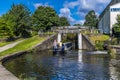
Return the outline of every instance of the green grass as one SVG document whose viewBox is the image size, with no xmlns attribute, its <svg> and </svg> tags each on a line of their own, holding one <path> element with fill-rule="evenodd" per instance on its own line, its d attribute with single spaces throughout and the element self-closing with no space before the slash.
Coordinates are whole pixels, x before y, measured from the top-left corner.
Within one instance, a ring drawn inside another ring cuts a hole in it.
<svg viewBox="0 0 120 80">
<path fill-rule="evenodd" d="M 12 42 L 7 42 L 3 41 L 5 42 L 0 42 L 0 47 L 2 47 L 6 45 L 11 43 Z"/>
<path fill-rule="evenodd" d="M 53 32 L 46 32 L 43 34 L 56 34 Z"/>
<path fill-rule="evenodd" d="M 95 45 L 97 51 L 98 50 L 103 50 L 104 41 L 110 40 L 108 39 L 111 38 L 107 35 L 94 35 L 96 36 L 91 36 L 89 37 L 91 42 Z"/>
<path fill-rule="evenodd" d="M 45 40 L 47 38 L 40 38 L 39 36 L 36 36 L 29 38 L 25 40 L 22 42 L 21 42 L 14 47 L 4 51 L 0 53 L 0 56 L 4 56 L 10 54 L 17 52 L 31 49 L 33 46 Z"/>
<path fill-rule="evenodd" d="M 97 41 L 104 41 L 109 40 L 110 37 L 107 35 L 98 35 L 94 36 L 91 36 L 89 37 L 92 42 L 95 43 Z"/>
<path fill-rule="evenodd" d="M 11 42 L 4 41 L 0 42 L 0 47 L 2 47 L 9 44 L 22 40 L 24 39 L 22 38 L 14 41 L 9 41 Z"/>
</svg>

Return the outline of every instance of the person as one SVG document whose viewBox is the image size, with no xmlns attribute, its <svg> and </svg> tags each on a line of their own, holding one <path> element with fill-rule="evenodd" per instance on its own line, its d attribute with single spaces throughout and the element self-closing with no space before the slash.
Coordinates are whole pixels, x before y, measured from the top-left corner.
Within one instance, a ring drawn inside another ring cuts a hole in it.
<svg viewBox="0 0 120 80">
<path fill-rule="evenodd" d="M 64 44 L 63 43 L 62 46 L 61 50 L 64 54 L 65 48 Z"/>
<path fill-rule="evenodd" d="M 60 49 L 62 46 L 62 42 L 60 40 L 59 45 Z"/>
<path fill-rule="evenodd" d="M 56 50 L 57 48 L 57 42 L 58 41 L 54 40 L 53 45 L 53 49 Z"/>
</svg>

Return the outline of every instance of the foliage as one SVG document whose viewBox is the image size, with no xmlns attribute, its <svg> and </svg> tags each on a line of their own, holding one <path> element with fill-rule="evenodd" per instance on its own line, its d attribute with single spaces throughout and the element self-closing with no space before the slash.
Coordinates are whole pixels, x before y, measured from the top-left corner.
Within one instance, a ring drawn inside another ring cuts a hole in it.
<svg viewBox="0 0 120 80">
<path fill-rule="evenodd" d="M 90 10 L 92 11 L 89 11 L 87 15 L 86 14 L 85 19 L 84 26 L 88 26 L 92 27 L 97 28 L 98 18 L 97 20 L 97 15 L 96 15 L 94 10 Z"/>
<path fill-rule="evenodd" d="M 81 26 L 81 24 L 75 24 L 72 26 Z"/>
<path fill-rule="evenodd" d="M 104 41 L 109 40 L 110 37 L 107 35 L 93 35 L 95 36 L 91 36 L 89 37 L 92 42 L 95 43 L 95 41 Z"/>
<path fill-rule="evenodd" d="M 66 17 L 60 17 L 59 26 L 70 26 L 70 24 Z"/>
<path fill-rule="evenodd" d="M 59 24 L 59 18 L 54 9 L 50 7 L 46 6 L 48 7 L 44 6 L 39 6 L 37 10 L 33 13 L 32 18 L 32 25 L 33 23 L 32 28 L 36 31 L 42 30 L 45 31 L 51 29 L 51 27 L 56 26 L 60 25 Z"/>
<path fill-rule="evenodd" d="M 73 34 L 69 33 L 61 36 L 64 36 L 62 38 L 62 42 L 73 42 L 78 39 L 75 38 L 77 38 L 76 35 L 77 34 Z"/>
<path fill-rule="evenodd" d="M 12 36 L 13 36 L 13 32 L 9 25 L 8 26 L 6 22 L 5 24 L 5 20 L 4 22 L 0 17 L 0 38 L 8 38 Z"/>
<path fill-rule="evenodd" d="M 113 38 L 111 41 L 111 45 L 117 45 L 118 43 L 117 38 Z"/>
<path fill-rule="evenodd" d="M 112 30 L 114 36 L 116 37 L 120 37 L 120 15 L 118 15 L 117 18 L 117 23 L 114 24 L 113 26 L 114 26 Z"/>
<path fill-rule="evenodd" d="M 35 36 L 30 38 L 29 38 L 18 44 L 14 47 L 4 51 L 0 53 L 0 56 L 5 56 L 3 55 L 11 54 L 17 52 L 31 49 L 33 46 L 43 41 L 44 40 L 46 39 L 44 38 L 40 38 L 39 36 Z"/>
<path fill-rule="evenodd" d="M 96 40 L 95 42 L 95 46 L 97 50 L 103 50 L 103 48 L 104 42 L 99 40 Z"/>
<path fill-rule="evenodd" d="M 56 34 L 53 32 L 46 32 L 43 34 L 49 34 L 47 35 L 52 34 Z"/>
<path fill-rule="evenodd" d="M 93 35 L 95 36 L 91 36 L 89 37 L 91 42 L 94 44 L 97 50 L 103 50 L 103 46 L 105 41 L 108 41 L 110 37 L 107 35 Z"/>
<path fill-rule="evenodd" d="M 30 19 L 30 13 L 29 9 L 27 9 L 24 5 L 20 4 L 16 5 L 13 4 L 10 10 L 5 14 L 1 17 L 1 21 L 2 25 L 0 26 L 7 28 L 7 30 L 5 28 L 6 33 L 7 31 L 8 30 L 12 36 L 17 36 L 26 37 L 30 36 L 30 24 L 31 26 Z"/>
</svg>

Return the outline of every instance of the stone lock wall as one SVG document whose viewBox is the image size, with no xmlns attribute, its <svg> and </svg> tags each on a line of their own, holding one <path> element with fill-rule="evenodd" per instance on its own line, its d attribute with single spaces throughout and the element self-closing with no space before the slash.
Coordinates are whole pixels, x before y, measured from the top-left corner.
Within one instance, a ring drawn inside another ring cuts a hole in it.
<svg viewBox="0 0 120 80">
<path fill-rule="evenodd" d="M 49 35 L 48 39 L 39 44 L 34 47 L 34 49 L 36 49 L 38 51 L 46 50 L 52 48 L 53 44 L 53 41 L 56 40 L 57 40 L 57 34 L 55 34 L 50 36 Z"/>
<path fill-rule="evenodd" d="M 94 51 L 95 50 L 95 46 L 91 43 L 87 36 L 83 35 L 82 36 L 82 48 L 89 51 Z"/>
</svg>

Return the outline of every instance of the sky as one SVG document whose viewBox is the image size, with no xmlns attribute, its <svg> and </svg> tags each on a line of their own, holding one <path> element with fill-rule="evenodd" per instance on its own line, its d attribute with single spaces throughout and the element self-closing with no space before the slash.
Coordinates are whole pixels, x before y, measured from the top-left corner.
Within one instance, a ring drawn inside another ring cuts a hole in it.
<svg viewBox="0 0 120 80">
<path fill-rule="evenodd" d="M 0 0 L 0 16 L 1 16 L 7 12 L 8 11 L 9 11 L 13 3 L 15 4 L 19 4 L 21 3 L 25 5 L 29 8 L 32 13 L 40 6 L 49 6 L 55 9 L 55 10 L 60 17 L 64 16 L 65 17 L 68 19 L 71 25 L 78 24 L 83 24 L 85 20 L 85 16 L 90 10 L 94 10 L 95 11 L 97 16 L 101 15 L 100 14 L 104 9 L 110 2 L 112 0 Z"/>
</svg>

